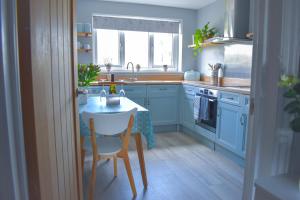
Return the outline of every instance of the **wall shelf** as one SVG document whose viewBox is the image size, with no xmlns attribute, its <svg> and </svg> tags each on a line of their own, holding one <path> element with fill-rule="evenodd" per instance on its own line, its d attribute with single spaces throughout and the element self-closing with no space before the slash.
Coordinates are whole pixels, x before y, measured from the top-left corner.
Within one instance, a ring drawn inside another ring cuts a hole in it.
<svg viewBox="0 0 300 200">
<path fill-rule="evenodd" d="M 92 37 L 92 33 L 90 32 L 78 32 L 77 35 L 79 37 Z"/>
<path fill-rule="evenodd" d="M 217 43 L 207 42 L 206 43 L 202 43 L 200 46 L 204 48 L 207 47 L 216 46 L 221 45 L 221 43 Z M 188 45 L 188 48 L 193 48 L 197 45 L 193 44 L 192 45 Z"/>
<path fill-rule="evenodd" d="M 92 51 L 92 49 L 88 49 L 80 48 L 79 47 L 78 52 L 86 52 L 87 53 Z"/>
</svg>

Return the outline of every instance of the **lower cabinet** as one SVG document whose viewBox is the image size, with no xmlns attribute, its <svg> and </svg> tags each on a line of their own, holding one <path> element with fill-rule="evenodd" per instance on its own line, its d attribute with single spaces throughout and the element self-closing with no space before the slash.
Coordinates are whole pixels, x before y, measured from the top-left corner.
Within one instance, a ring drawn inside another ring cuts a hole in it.
<svg viewBox="0 0 300 200">
<path fill-rule="evenodd" d="M 177 115 L 178 115 L 177 105 L 178 107 L 177 100 L 174 96 L 162 96 L 160 97 L 149 97 L 148 101 L 148 108 L 150 111 L 152 118 L 153 125 L 165 125 L 176 124 L 178 123 L 178 119 Z"/>
<path fill-rule="evenodd" d="M 217 131 L 217 135 L 216 139 L 217 143 L 225 148 L 234 152 L 237 153 L 239 149 L 239 140 L 241 132 L 241 128 L 240 119 L 241 115 L 240 108 L 239 106 L 232 105 L 220 102 L 218 106 Z"/>
<path fill-rule="evenodd" d="M 153 125 L 169 125 L 178 124 L 178 112 L 179 114 L 178 105 L 178 85 L 147 85 L 131 86 L 129 85 L 124 87 L 125 91 L 127 97 L 136 103 L 150 110 Z"/>
<path fill-rule="evenodd" d="M 153 125 L 167 125 L 178 124 L 178 91 L 178 86 L 176 85 L 149 85 L 147 89 L 148 95 L 148 108 L 150 111 L 152 118 Z"/>
<path fill-rule="evenodd" d="M 182 125 L 192 130 L 194 130 L 195 123 L 194 116 L 194 96 L 188 95 L 182 97 L 181 117 L 181 121 Z"/>
<path fill-rule="evenodd" d="M 236 102 L 232 102 L 222 101 L 218 103 L 217 131 L 216 142 L 221 146 L 244 158 L 246 150 L 246 142 L 248 127 L 248 112 L 249 108 L 248 103 L 248 96 L 239 95 L 240 101 Z"/>
</svg>

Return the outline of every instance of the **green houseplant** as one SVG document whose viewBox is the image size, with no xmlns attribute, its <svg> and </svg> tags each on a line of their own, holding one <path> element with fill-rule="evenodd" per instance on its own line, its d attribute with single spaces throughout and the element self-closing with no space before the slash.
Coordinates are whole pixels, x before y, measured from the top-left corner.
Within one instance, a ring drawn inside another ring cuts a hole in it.
<svg viewBox="0 0 300 200">
<path fill-rule="evenodd" d="M 289 99 L 289 102 L 285 105 L 284 110 L 289 113 L 292 117 L 290 123 L 290 127 L 294 132 L 299 133 L 300 133 L 300 79 L 292 75 L 283 75 L 280 80 L 279 85 L 281 87 L 286 88 L 286 90 L 283 95 L 285 98 Z"/>
<path fill-rule="evenodd" d="M 205 24 L 203 28 L 199 29 L 196 29 L 193 38 L 194 36 L 194 45 L 195 43 L 194 50 L 194 55 L 197 56 L 200 51 L 201 53 L 203 46 L 202 48 L 202 43 L 206 42 L 204 41 L 206 40 L 215 36 L 216 36 L 217 32 L 216 28 L 212 27 L 213 28 L 209 27 L 209 22 Z"/>
<path fill-rule="evenodd" d="M 100 73 L 100 67 L 97 65 L 95 65 L 91 63 L 89 64 L 78 64 L 78 81 L 79 87 L 81 87 L 90 86 L 91 82 L 95 81 Z"/>
<path fill-rule="evenodd" d="M 285 88 L 286 90 L 284 94 L 282 95 L 290 101 L 285 105 L 284 110 L 290 114 L 291 116 L 290 127 L 295 133 L 300 134 L 300 80 L 299 78 L 292 75 L 282 75 L 279 84 L 279 86 Z M 299 191 L 300 189 L 300 179 L 299 177 L 298 183 Z"/>
<path fill-rule="evenodd" d="M 96 80 L 100 73 L 100 67 L 91 63 L 92 64 L 78 64 L 78 87 L 79 85 L 78 94 L 79 92 L 78 100 L 79 104 L 86 104 L 87 102 L 87 98 L 88 90 L 84 87 L 90 86 L 92 82 Z"/>
</svg>

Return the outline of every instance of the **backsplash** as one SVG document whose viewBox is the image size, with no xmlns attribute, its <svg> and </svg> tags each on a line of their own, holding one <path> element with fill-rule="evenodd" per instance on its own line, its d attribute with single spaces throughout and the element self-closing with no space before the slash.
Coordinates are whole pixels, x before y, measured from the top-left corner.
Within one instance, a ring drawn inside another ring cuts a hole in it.
<svg viewBox="0 0 300 200">
<path fill-rule="evenodd" d="M 230 45 L 222 45 L 215 47 L 209 47 L 204 49 L 199 55 L 198 64 L 199 68 L 197 69 L 202 73 L 200 74 L 206 76 L 210 75 L 210 72 L 208 64 L 222 63 L 225 67 L 224 74 L 225 77 L 251 79 L 252 53 L 252 45 L 244 44 L 232 44 Z"/>
</svg>

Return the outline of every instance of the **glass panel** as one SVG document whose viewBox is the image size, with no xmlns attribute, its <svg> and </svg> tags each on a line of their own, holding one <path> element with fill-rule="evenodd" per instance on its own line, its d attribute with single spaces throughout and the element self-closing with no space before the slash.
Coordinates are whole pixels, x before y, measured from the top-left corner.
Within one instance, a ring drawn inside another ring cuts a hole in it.
<svg viewBox="0 0 300 200">
<path fill-rule="evenodd" d="M 155 33 L 153 34 L 154 40 L 154 65 L 158 65 L 160 66 L 165 65 L 172 66 L 172 58 L 173 40 L 173 34 L 167 33 Z"/>
<path fill-rule="evenodd" d="M 132 62 L 135 64 L 133 65 L 140 64 L 142 68 L 148 68 L 148 40 L 149 36 L 148 32 L 125 31 L 124 31 L 125 39 L 125 66 L 128 62 Z"/>
<path fill-rule="evenodd" d="M 103 65 L 104 63 L 109 62 L 113 64 L 114 65 L 118 65 L 120 64 L 119 55 L 119 31 L 117 30 L 113 30 L 97 29 L 97 46 L 96 44 L 97 52 L 97 58 L 98 64 L 99 64 Z"/>
</svg>

